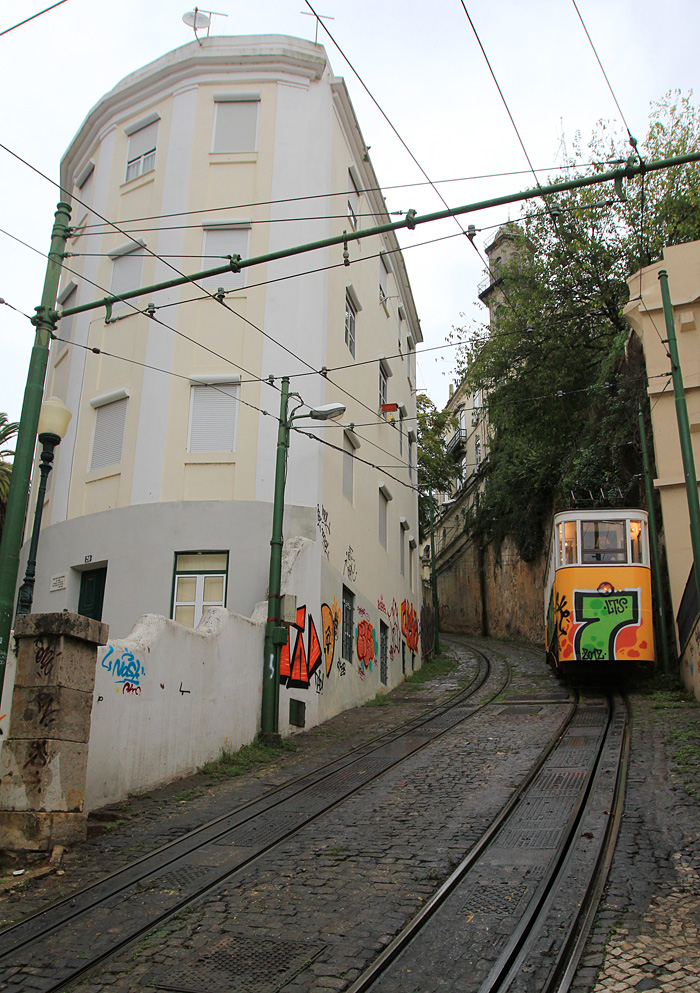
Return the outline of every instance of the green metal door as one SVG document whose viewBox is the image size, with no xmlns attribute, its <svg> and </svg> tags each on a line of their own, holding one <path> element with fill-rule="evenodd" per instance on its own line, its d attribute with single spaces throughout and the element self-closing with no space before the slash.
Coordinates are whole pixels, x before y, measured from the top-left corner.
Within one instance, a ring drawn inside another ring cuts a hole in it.
<svg viewBox="0 0 700 993">
<path fill-rule="evenodd" d="M 84 571 L 81 576 L 81 581 L 78 608 L 79 614 L 101 621 L 107 570 L 105 567 Z"/>
</svg>

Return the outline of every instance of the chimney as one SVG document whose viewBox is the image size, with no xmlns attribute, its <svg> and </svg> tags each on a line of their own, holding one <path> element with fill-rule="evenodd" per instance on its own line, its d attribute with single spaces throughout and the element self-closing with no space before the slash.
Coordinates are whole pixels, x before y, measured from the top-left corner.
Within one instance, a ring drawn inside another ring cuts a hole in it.
<svg viewBox="0 0 700 993">
<path fill-rule="evenodd" d="M 450 382 L 449 387 L 449 398 L 451 399 L 454 393 L 454 384 Z"/>
</svg>

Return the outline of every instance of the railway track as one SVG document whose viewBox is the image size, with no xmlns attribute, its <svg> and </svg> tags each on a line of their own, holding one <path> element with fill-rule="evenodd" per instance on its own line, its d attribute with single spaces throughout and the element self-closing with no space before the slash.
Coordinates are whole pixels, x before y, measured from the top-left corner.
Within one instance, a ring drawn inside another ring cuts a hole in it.
<svg viewBox="0 0 700 993">
<path fill-rule="evenodd" d="M 378 737 L 342 757 L 211 822 L 33 916 L 0 932 L 0 984 L 7 983 L 7 989 L 52 993 L 71 985 L 109 958 L 202 899 L 215 888 L 244 870 L 370 783 L 479 712 L 500 695 L 511 680 L 510 667 L 503 659 L 493 662 L 486 653 L 473 649 L 479 660 L 479 668 L 470 684 L 447 701 L 387 734 Z"/>
<path fill-rule="evenodd" d="M 464 993 L 564 993 L 570 987 L 603 888 L 618 831 L 624 797 L 629 745 L 629 723 L 626 702 L 618 695 L 589 694 L 569 717 L 567 726 L 478 843 L 429 902 L 350 988 L 348 993 L 420 993 L 447 988 Z"/>
</svg>

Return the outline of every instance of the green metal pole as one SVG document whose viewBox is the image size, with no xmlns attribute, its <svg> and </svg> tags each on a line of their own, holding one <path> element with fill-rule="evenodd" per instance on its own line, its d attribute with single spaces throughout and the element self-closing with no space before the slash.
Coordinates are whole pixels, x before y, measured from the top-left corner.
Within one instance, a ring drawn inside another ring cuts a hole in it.
<svg viewBox="0 0 700 993">
<path fill-rule="evenodd" d="M 661 269 L 658 274 L 661 290 L 667 332 L 676 410 L 688 505 L 696 587 L 700 605 L 700 501 L 698 495 L 698 488 L 683 379 L 679 358 L 671 299 L 668 284 L 668 276 L 666 270 Z"/>
<path fill-rule="evenodd" d="M 189 275 L 184 275 L 159 283 L 127 291 L 116 296 L 108 296 L 93 302 L 67 308 L 60 313 L 58 317 L 69 316 L 145 295 L 149 295 L 166 288 L 171 288 L 211 276 L 222 274 L 321 249 L 354 241 L 405 228 L 412 229 L 419 225 L 499 206 L 544 197 L 566 191 L 631 178 L 637 175 L 670 168 L 700 160 L 700 151 L 637 165 L 627 165 L 607 172 L 552 184 L 545 187 L 531 188 L 522 191 L 422 215 L 410 209 L 402 220 L 382 224 L 356 231 L 346 231 L 339 235 L 243 260 L 237 257 L 228 264 Z"/>
<path fill-rule="evenodd" d="M 60 202 L 57 206 L 41 303 L 32 322 L 36 328 L 35 340 L 30 359 L 13 465 L 4 526 L 0 546 L 0 698 L 2 693 L 13 614 L 15 592 L 37 431 L 44 386 L 50 339 L 56 323 L 55 307 L 65 247 L 69 232 L 70 207 L 68 203 Z"/>
<path fill-rule="evenodd" d="M 657 611 L 662 660 L 662 670 L 666 675 L 670 670 L 666 621 L 664 606 L 664 597 L 655 518 L 653 489 L 642 406 L 640 403 L 638 413 L 645 482 L 645 487 L 649 526 L 649 537 L 653 578 L 656 591 Z"/>
<path fill-rule="evenodd" d="M 272 535 L 270 543 L 270 562 L 268 592 L 268 615 L 265 633 L 262 696 L 261 729 L 263 735 L 278 735 L 280 651 L 281 646 L 286 640 L 286 630 L 280 623 L 281 568 L 282 562 L 284 502 L 287 457 L 290 435 L 290 422 L 288 418 L 289 377 L 284 377 L 281 382 L 281 394 L 273 506 Z"/>
<path fill-rule="evenodd" d="M 439 630 L 439 615 L 438 604 L 437 581 L 435 566 L 434 518 L 434 508 L 432 487 L 429 491 L 430 527 L 431 559 L 431 580 L 433 607 L 434 625 L 434 652 L 436 655 L 440 653 Z"/>
</svg>

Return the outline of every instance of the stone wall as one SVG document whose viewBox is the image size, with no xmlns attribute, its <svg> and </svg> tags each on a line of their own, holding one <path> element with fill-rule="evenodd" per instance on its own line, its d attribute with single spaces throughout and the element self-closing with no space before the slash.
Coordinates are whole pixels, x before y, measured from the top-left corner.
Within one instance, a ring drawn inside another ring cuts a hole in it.
<svg viewBox="0 0 700 993">
<path fill-rule="evenodd" d="M 522 562 L 511 542 L 505 541 L 498 557 L 490 544 L 482 550 L 475 544 L 465 542 L 453 552 L 452 556 L 439 562 L 437 575 L 441 630 L 448 632 L 462 632 L 527 642 L 535 645 L 544 644 L 544 558 L 530 563 Z"/>
</svg>

